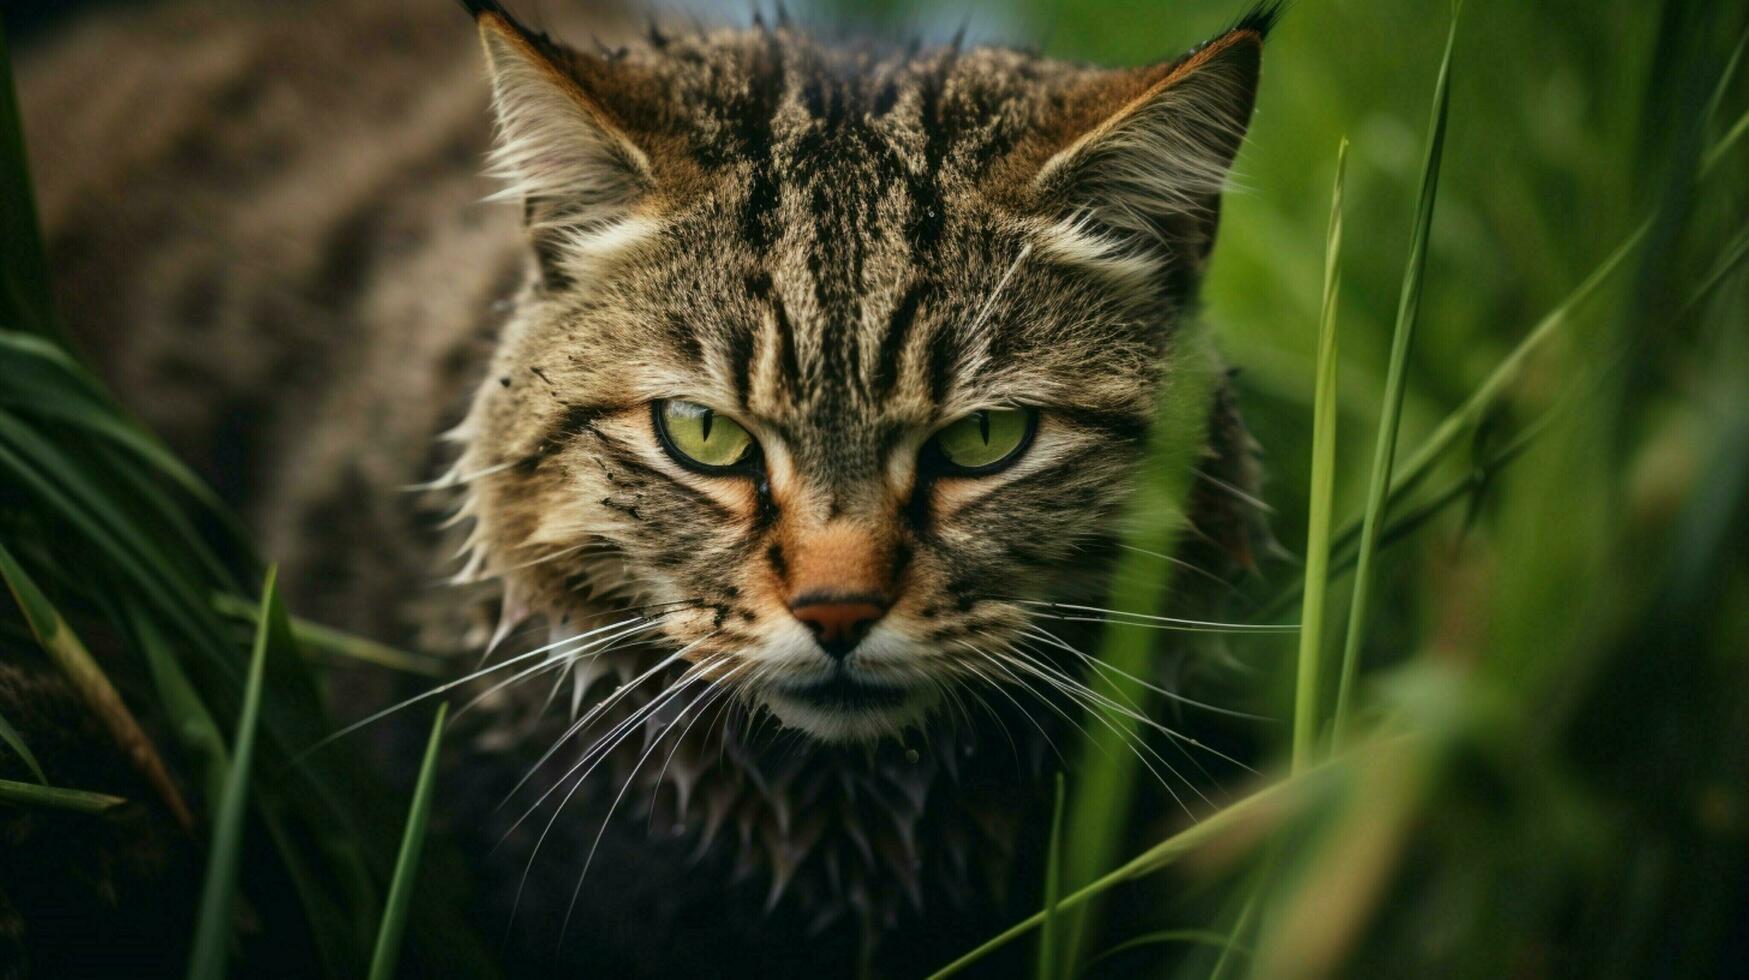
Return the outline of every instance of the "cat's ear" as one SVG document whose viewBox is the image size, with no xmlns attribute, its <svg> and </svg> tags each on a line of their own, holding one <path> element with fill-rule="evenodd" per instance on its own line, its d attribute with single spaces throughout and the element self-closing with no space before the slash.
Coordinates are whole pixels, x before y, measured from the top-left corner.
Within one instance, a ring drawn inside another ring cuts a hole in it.
<svg viewBox="0 0 1749 980">
<path fill-rule="evenodd" d="M 1130 248 L 1159 249 L 1198 266 L 1212 246 L 1222 191 L 1252 115 L 1259 78 L 1263 40 L 1276 15 L 1274 5 L 1265 4 L 1228 31 L 1175 62 L 1090 79 L 1079 99 L 1078 127 L 1070 130 L 1068 143 L 1048 159 L 1033 177 L 1035 191 L 1052 216 L 1091 225 L 1106 237 L 1115 235 Z"/>
<path fill-rule="evenodd" d="M 556 265 L 566 244 L 584 241 L 621 223 L 652 184 L 651 160 L 617 117 L 612 105 L 620 85 L 613 75 L 620 65 L 561 47 L 520 24 L 495 2 L 463 0 L 476 19 L 487 59 L 498 131 L 490 169 L 505 185 L 496 197 L 521 200 L 535 246 L 549 275 L 557 274 Z"/>
</svg>

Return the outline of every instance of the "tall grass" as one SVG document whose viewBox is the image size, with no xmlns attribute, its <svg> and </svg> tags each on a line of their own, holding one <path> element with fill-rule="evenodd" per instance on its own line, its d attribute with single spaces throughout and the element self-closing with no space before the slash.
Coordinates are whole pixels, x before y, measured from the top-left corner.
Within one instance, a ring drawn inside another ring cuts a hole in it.
<svg viewBox="0 0 1749 980">
<path fill-rule="evenodd" d="M 1313 760 L 1320 729 L 1319 720 L 1322 697 L 1321 666 L 1324 616 L 1329 575 L 1330 525 L 1334 504 L 1334 471 L 1337 428 L 1338 344 L 1336 328 L 1342 236 L 1342 194 L 1345 180 L 1348 143 L 1345 139 L 1339 147 L 1325 251 L 1324 299 L 1321 307 L 1312 429 L 1313 444 L 1306 557 L 1296 676 L 1291 766 L 1298 772 Z"/>
<path fill-rule="evenodd" d="M 1356 553 L 1357 563 L 1334 718 L 1333 743 L 1340 749 L 1349 723 L 1352 695 L 1370 610 L 1375 562 L 1386 503 L 1392 484 L 1392 472 L 1403 409 L 1408 358 L 1418 320 L 1429 240 L 1439 183 L 1450 103 L 1450 76 L 1457 35 L 1457 7 L 1440 64 L 1420 184 L 1420 191 L 1392 344 L 1363 521 Z M 1326 584 L 1318 581 L 1316 588 L 1321 592 Z"/>
</svg>

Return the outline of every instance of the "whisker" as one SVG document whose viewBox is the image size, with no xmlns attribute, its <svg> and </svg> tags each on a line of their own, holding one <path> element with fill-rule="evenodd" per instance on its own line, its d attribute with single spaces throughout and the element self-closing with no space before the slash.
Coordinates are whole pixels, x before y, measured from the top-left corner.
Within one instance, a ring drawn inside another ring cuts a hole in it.
<svg viewBox="0 0 1749 980">
<path fill-rule="evenodd" d="M 955 640 L 1006 675 L 1014 684 L 1035 697 L 1081 731 L 1083 736 L 1087 736 L 1086 730 L 1052 701 L 1026 684 L 1003 664 L 998 657 L 963 640 Z M 1070 769 L 1067 760 L 1040 722 L 1013 697 L 1001 683 L 977 670 L 973 675 L 981 677 L 991 684 L 992 688 L 1009 700 L 1015 707 L 1040 733 L 1065 770 Z"/>
<path fill-rule="evenodd" d="M 1196 574 L 1223 587 L 1230 592 L 1237 593 L 1241 591 L 1226 578 L 1180 557 L 1148 549 L 1122 542 L 1117 542 L 1117 546 L 1123 549 L 1157 558 Z"/>
<path fill-rule="evenodd" d="M 685 717 L 685 709 L 662 729 L 644 750 L 628 774 L 619 791 L 611 803 L 591 846 L 569 902 L 559 935 L 559 942 L 561 946 L 589 870 L 614 814 L 648 759 L 680 720 Z"/>
<path fill-rule="evenodd" d="M 291 764 L 296 765 L 318 750 L 339 739 L 386 717 L 391 714 L 519 662 L 548 653 L 556 648 L 606 630 L 637 622 L 641 617 L 635 616 L 583 634 L 566 638 L 508 659 L 498 664 L 483 668 L 451 681 L 446 682 L 422 693 L 374 713 L 323 738 L 294 757 Z"/>
<path fill-rule="evenodd" d="M 1152 683 L 1127 671 L 1105 662 L 1100 658 L 1075 648 L 1050 631 L 1032 624 L 1026 634 L 1074 655 L 1101 671 L 1116 674 L 1171 700 L 1218 714 L 1255 721 L 1274 723 L 1277 719 L 1218 706 L 1189 697 Z"/>
<path fill-rule="evenodd" d="M 1126 708 L 1109 698 L 1081 685 L 1083 689 L 1115 711 L 1141 724 L 1157 730 L 1173 739 L 1203 750 L 1220 759 L 1252 773 L 1258 773 L 1256 770 L 1235 758 L 1196 739 L 1179 732 L 1166 725 L 1135 710 Z"/>
<path fill-rule="evenodd" d="M 997 299 L 1006 288 L 1014 274 L 1032 251 L 1033 245 L 1029 242 L 1021 248 L 1015 260 L 1005 272 L 983 305 L 978 315 L 967 332 L 968 336 L 976 336 L 988 317 Z"/>
<path fill-rule="evenodd" d="M 463 475 L 457 467 L 452 467 L 442 475 L 430 481 L 401 485 L 397 490 L 413 493 L 446 489 L 466 484 L 509 469 L 517 464 L 518 460 L 510 460 L 491 466 Z"/>
<path fill-rule="evenodd" d="M 1275 510 L 1270 505 L 1231 483 L 1216 477 L 1204 470 L 1199 469 L 1194 471 L 1198 477 L 1219 489 L 1223 490 L 1242 502 L 1267 515 L 1275 515 Z"/>
<path fill-rule="evenodd" d="M 1119 704 L 1112 698 L 1094 690 L 1091 686 L 1049 663 L 1044 653 L 1028 645 L 1028 649 L 1037 654 L 1041 666 L 1054 671 L 1085 694 L 1081 699 L 1088 711 L 1108 711 L 1142 725 L 1164 731 L 1176 736 L 1175 732 L 1148 716 L 1139 705 L 1120 690 L 1119 694 L 1124 697 L 1127 707 Z M 1212 806 L 1213 802 L 1194 784 L 1180 774 L 1142 738 L 1131 730 L 1119 735 L 1133 740 L 1170 769 L 1206 802 Z M 1218 782 L 1198 758 L 1191 754 L 1176 737 L 1169 742 L 1210 784 Z"/>
<path fill-rule="evenodd" d="M 994 709 L 977 689 L 967 686 L 964 690 L 965 695 L 970 698 L 988 714 L 1002 732 L 1011 749 L 1011 753 L 1018 772 L 1022 767 L 1018 745 L 1005 721 L 998 712 Z"/>
<path fill-rule="evenodd" d="M 1067 683 L 1050 672 L 1037 667 L 1034 660 L 1010 648 L 1013 656 L 1006 658 L 1015 666 L 1028 671 L 1061 692 L 1083 708 L 1091 716 L 1118 737 L 1185 811 L 1190 814 L 1188 807 L 1166 778 L 1148 760 L 1143 754 L 1144 749 L 1161 762 L 1171 774 L 1201 796 L 1201 791 L 1174 767 L 1143 742 L 1133 739 L 1132 735 L 1119 727 L 1099 709 L 1100 705 L 1084 698 L 1099 696 L 1083 686 Z M 1106 699 L 1119 714 L 1128 714 L 1113 702 Z M 1087 734 L 1088 741 L 1092 742 L 1091 735 Z"/>
<path fill-rule="evenodd" d="M 611 708 L 644 682 L 679 660 L 696 645 L 709 638 L 710 634 L 680 648 L 629 682 L 625 683 L 568 726 L 554 741 L 552 745 L 529 769 L 509 791 L 494 810 L 502 809 L 540 768 L 568 741 L 602 713 Z M 530 814 L 526 813 L 505 832 L 511 833 Z M 537 808 L 553 790 L 549 789 L 530 809 Z"/>
<path fill-rule="evenodd" d="M 656 777 L 650 805 L 650 822 L 647 829 L 653 833 L 653 821 L 661 786 L 678 750 L 684 743 L 694 724 L 703 717 L 710 705 L 727 694 L 728 689 L 724 682 L 729 678 L 725 677 L 713 682 L 682 711 L 682 715 L 699 705 L 699 711 L 687 724 L 675 742 Z"/>
<path fill-rule="evenodd" d="M 1129 612 L 1079 604 L 996 596 L 990 598 L 1003 598 L 1021 605 L 1134 618 L 1147 621 L 1193 628 L 1193 631 L 1245 633 L 1296 634 L 1300 628 L 1298 624 L 1247 624 L 1189 619 Z M 1067 616 L 1059 618 L 1140 626 L 1145 623 L 1131 623 L 1113 619 L 1088 619 Z"/>
<path fill-rule="evenodd" d="M 505 831 L 493 847 L 494 851 L 555 792 L 569 780 L 572 785 L 554 809 L 531 851 L 514 898 L 510 917 L 513 922 L 532 866 L 558 818 L 588 777 L 636 727 L 641 720 L 656 711 L 702 674 L 690 669 L 675 685 L 634 711 L 588 747 L 573 766 L 558 778 L 548 790 Z M 563 742 L 566 736 L 561 736 L 560 742 L 556 743 L 554 749 Z M 596 755 L 593 763 L 589 762 L 592 755 Z M 571 779 L 582 768 L 582 773 Z M 545 757 L 550 757 L 552 750 Z"/>
<path fill-rule="evenodd" d="M 504 680 L 496 683 L 471 699 L 454 715 L 458 719 L 493 694 L 530 676 L 545 671 L 563 668 L 568 670 L 581 658 L 584 650 L 604 644 L 611 644 L 617 640 L 656 628 L 660 624 L 647 622 L 630 627 L 623 631 L 578 647 L 554 652 L 548 660 L 519 672 Z M 610 645 L 589 655 L 594 658 L 616 648 Z"/>
</svg>

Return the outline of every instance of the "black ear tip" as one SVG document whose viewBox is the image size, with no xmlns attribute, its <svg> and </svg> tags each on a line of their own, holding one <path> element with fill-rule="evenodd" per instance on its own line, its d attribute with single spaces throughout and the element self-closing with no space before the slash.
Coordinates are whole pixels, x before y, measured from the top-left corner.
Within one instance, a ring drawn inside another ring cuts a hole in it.
<svg viewBox="0 0 1749 980">
<path fill-rule="evenodd" d="M 1284 14 L 1289 0 L 1258 0 L 1234 25 L 1232 30 L 1255 33 L 1261 38 L 1266 38 Z"/>
<path fill-rule="evenodd" d="M 508 13 L 497 0 L 459 0 L 460 4 L 469 15 L 475 19 L 488 14 L 494 14 L 509 19 Z"/>
</svg>

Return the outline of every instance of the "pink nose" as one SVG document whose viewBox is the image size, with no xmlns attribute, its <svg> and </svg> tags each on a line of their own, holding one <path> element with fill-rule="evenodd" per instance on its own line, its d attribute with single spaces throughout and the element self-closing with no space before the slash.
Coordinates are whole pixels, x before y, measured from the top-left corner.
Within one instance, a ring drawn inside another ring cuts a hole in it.
<svg viewBox="0 0 1749 980">
<path fill-rule="evenodd" d="M 872 596 L 816 596 L 806 596 L 791 604 L 792 614 L 809 628 L 824 651 L 835 659 L 842 659 L 862 640 L 872 626 L 886 611 L 885 603 Z"/>
</svg>

